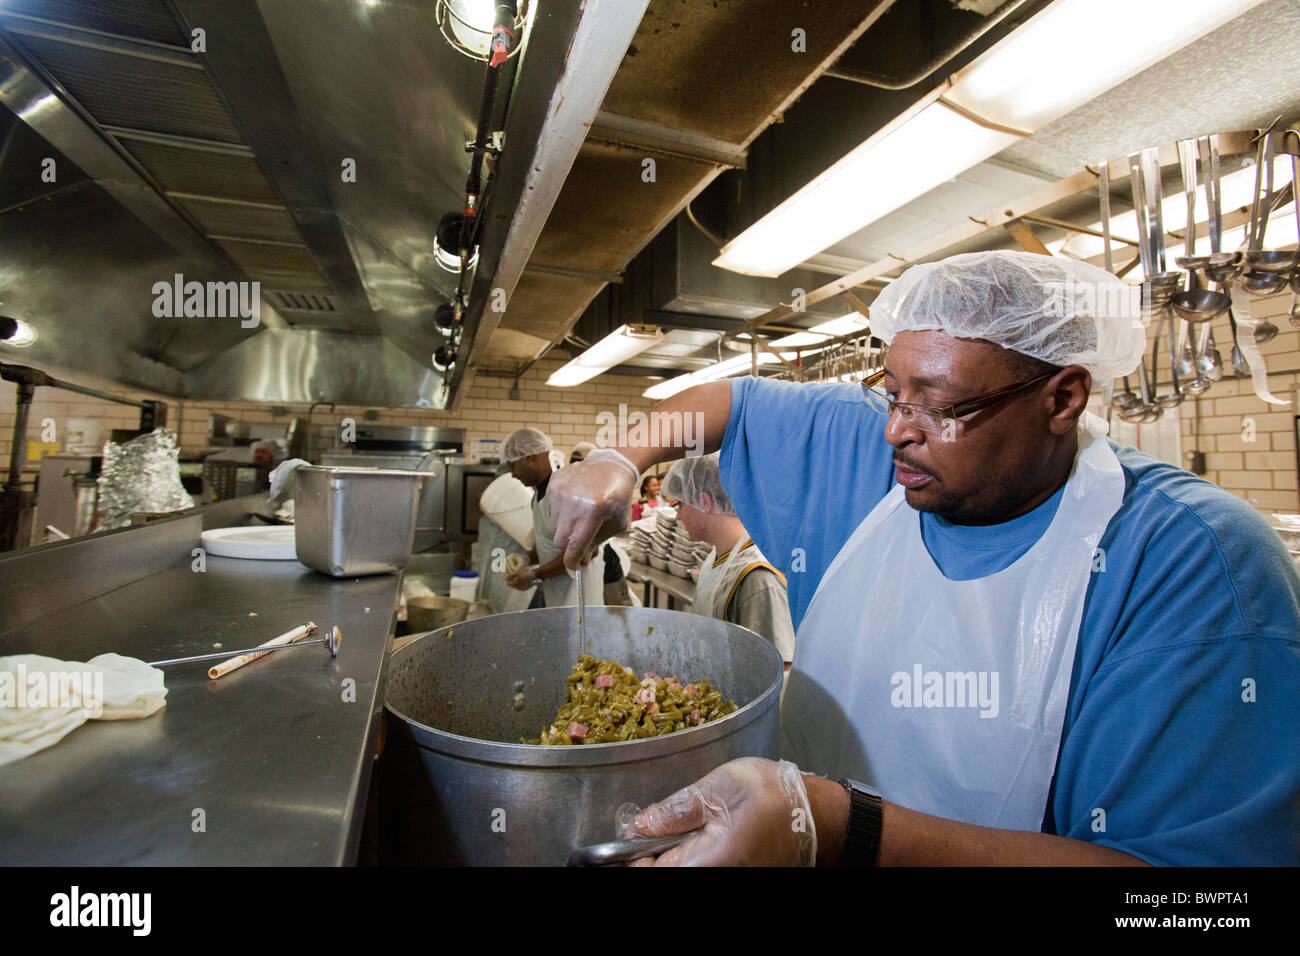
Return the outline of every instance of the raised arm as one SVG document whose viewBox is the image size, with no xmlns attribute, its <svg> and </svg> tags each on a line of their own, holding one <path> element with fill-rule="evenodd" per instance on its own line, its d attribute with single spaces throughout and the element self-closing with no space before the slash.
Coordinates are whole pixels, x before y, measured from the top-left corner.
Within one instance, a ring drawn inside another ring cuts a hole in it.
<svg viewBox="0 0 1300 956">
<path fill-rule="evenodd" d="M 555 545 L 565 548 L 564 565 L 574 570 L 595 544 L 626 528 L 641 473 L 657 463 L 683 458 L 690 449 L 682 438 L 691 435 L 693 449 L 705 454 L 720 448 L 731 412 L 730 382 L 722 381 L 692 387 L 661 402 L 654 408 L 646 441 L 595 450 L 586 459 L 560 470 L 552 478 L 547 492 L 556 526 Z M 652 426 L 657 417 L 676 413 L 682 419 L 692 416 L 690 429 L 662 429 Z"/>
</svg>

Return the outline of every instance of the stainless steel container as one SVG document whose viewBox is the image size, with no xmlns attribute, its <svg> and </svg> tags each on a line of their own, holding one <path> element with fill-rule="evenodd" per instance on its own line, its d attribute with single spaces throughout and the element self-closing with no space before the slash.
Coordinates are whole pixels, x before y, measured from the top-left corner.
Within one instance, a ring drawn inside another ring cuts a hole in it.
<svg viewBox="0 0 1300 956">
<path fill-rule="evenodd" d="M 381 861 L 396 864 L 564 865 L 571 848 L 615 838 L 615 811 L 627 801 L 646 807 L 737 756 L 777 756 L 779 701 L 784 663 L 773 645 L 744 627 L 697 615 L 646 608 L 588 607 L 587 647 L 581 645 L 574 608 L 556 608 L 494 615 L 431 632 L 397 651 L 390 660 L 386 696 L 387 738 L 378 766 Z M 738 711 L 714 722 L 659 738 L 621 743 L 546 748 L 516 743 L 523 736 L 537 736 L 552 720 L 566 693 L 566 678 L 582 652 L 685 681 L 704 677 L 738 705 Z M 521 708 L 514 700 L 522 685 Z"/>
<path fill-rule="evenodd" d="M 393 572 L 404 567 L 411 553 L 421 481 L 428 478 L 427 473 L 393 470 L 300 466 L 295 472 L 295 541 L 298 560 L 315 570 L 337 577 Z"/>
</svg>

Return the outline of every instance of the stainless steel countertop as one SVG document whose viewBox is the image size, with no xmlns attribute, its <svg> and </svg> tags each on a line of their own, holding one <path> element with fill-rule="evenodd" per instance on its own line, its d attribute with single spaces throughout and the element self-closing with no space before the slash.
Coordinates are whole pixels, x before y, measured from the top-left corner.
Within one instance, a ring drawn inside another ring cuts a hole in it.
<svg viewBox="0 0 1300 956">
<path fill-rule="evenodd" d="M 336 660 L 322 647 L 280 652 L 258 660 L 217 681 L 208 680 L 205 663 L 168 666 L 166 707 L 145 719 L 87 723 L 47 750 L 0 768 L 0 864 L 339 865 L 355 861 L 383 699 L 380 693 L 401 580 L 397 574 L 335 580 L 292 562 L 245 561 L 208 556 L 205 573 L 192 572 L 189 559 L 0 636 L 0 654 L 33 653 L 80 661 L 111 650 L 148 661 L 211 652 L 215 641 L 232 651 L 255 645 L 310 619 L 323 629 L 338 625 L 344 638 Z M 355 702 L 344 701 L 345 680 L 355 680 Z"/>
</svg>

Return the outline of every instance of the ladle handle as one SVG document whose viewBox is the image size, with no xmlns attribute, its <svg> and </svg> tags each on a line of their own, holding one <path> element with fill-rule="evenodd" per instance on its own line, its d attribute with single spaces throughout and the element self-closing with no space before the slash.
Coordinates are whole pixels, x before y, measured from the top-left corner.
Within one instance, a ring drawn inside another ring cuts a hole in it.
<svg viewBox="0 0 1300 956">
<path fill-rule="evenodd" d="M 1110 187 L 1109 162 L 1104 160 L 1100 163 L 1099 182 L 1101 213 L 1101 225 L 1103 236 L 1105 263 L 1105 268 L 1108 273 L 1114 274 L 1114 267 L 1110 223 Z"/>
<path fill-rule="evenodd" d="M 1220 167 L 1217 134 L 1204 137 L 1202 141 L 1204 149 L 1207 176 L 1206 185 L 1207 213 L 1209 225 L 1210 249 L 1211 254 L 1221 253 L 1222 218 L 1220 186 Z"/>
<path fill-rule="evenodd" d="M 1195 150 L 1196 140 L 1181 140 L 1176 143 L 1186 198 L 1187 214 L 1184 255 L 1188 257 L 1194 257 L 1196 253 L 1196 232 L 1195 209 L 1196 193 L 1198 188 Z"/>
</svg>

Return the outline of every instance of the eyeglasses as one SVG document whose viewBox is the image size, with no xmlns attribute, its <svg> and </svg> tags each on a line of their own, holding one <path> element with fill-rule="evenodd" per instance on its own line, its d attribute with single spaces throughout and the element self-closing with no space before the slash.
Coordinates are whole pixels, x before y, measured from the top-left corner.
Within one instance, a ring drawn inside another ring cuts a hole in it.
<svg viewBox="0 0 1300 956">
<path fill-rule="evenodd" d="M 882 369 L 874 373 L 861 383 L 868 406 L 886 417 L 892 416 L 895 411 L 899 412 L 905 425 L 916 428 L 928 434 L 943 435 L 946 422 L 953 421 L 988 407 L 1015 394 L 1028 389 L 1054 376 L 1059 369 L 1022 383 L 1005 387 L 954 405 L 939 407 L 910 403 L 899 402 L 891 398 L 879 385 L 886 371 Z"/>
</svg>

